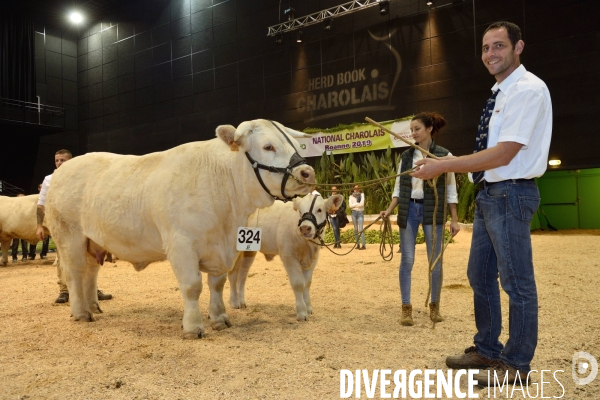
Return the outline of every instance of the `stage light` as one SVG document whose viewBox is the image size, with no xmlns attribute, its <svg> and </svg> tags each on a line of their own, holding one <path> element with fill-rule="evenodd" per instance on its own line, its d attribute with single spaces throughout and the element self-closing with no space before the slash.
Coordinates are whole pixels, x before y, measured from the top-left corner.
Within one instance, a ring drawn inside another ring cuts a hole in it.
<svg viewBox="0 0 600 400">
<path fill-rule="evenodd" d="M 388 14 L 389 12 L 389 0 L 379 0 L 380 14 L 382 16 L 384 16 Z"/>
<path fill-rule="evenodd" d="M 433 2 L 431 1 L 427 1 L 426 4 L 428 6 L 432 6 L 433 4 Z"/>
<path fill-rule="evenodd" d="M 83 17 L 82 14 L 76 11 L 74 11 L 69 14 L 69 20 L 73 23 L 78 24 L 82 22 L 83 21 Z"/>
<path fill-rule="evenodd" d="M 279 45 L 283 43 L 283 35 L 281 34 L 277 35 L 276 38 L 275 42 L 278 46 Z"/>
<path fill-rule="evenodd" d="M 333 19 L 330 19 L 325 22 L 324 30 L 327 31 L 331 31 L 332 27 L 332 25 Z"/>
<path fill-rule="evenodd" d="M 295 19 L 295 9 L 290 7 L 291 8 L 287 8 L 289 9 L 284 10 L 284 15 L 287 15 L 288 17 L 288 21 Z"/>
<path fill-rule="evenodd" d="M 302 43 L 303 42 L 302 37 L 303 32 L 302 31 L 298 31 L 297 34 L 296 42 L 298 43 Z"/>
<path fill-rule="evenodd" d="M 550 166 L 556 166 L 561 165 L 561 160 L 555 159 L 553 160 L 549 160 L 549 162 L 548 162 Z"/>
</svg>

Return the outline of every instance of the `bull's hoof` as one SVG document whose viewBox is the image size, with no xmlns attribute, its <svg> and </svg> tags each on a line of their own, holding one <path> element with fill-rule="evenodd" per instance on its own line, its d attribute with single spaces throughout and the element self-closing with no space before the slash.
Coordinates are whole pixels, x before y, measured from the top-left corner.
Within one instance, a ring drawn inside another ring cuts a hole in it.
<svg viewBox="0 0 600 400">
<path fill-rule="evenodd" d="M 239 307 L 241 309 L 246 309 L 247 307 L 246 303 L 241 303 Z"/>
<path fill-rule="evenodd" d="M 193 340 L 200 339 L 204 336 L 204 332 L 203 329 L 200 329 L 196 332 L 184 332 L 183 337 L 186 340 Z"/>
<path fill-rule="evenodd" d="M 98 303 L 95 303 L 91 305 L 90 308 L 91 309 L 93 313 L 98 314 L 103 313 L 103 312 L 100 307 Z"/>
<path fill-rule="evenodd" d="M 89 322 L 94 322 L 95 320 L 92 313 L 90 312 L 86 312 L 74 317 L 75 322 L 76 321 Z"/>
<path fill-rule="evenodd" d="M 223 330 L 232 326 L 232 325 L 228 318 L 224 317 L 219 319 L 221 319 L 221 321 L 215 321 L 211 323 L 211 328 L 214 330 L 218 331 Z"/>
<path fill-rule="evenodd" d="M 0 266 L 2 267 L 6 267 L 8 264 L 8 262 L 3 260 L 1 261 L 0 262 Z"/>
<path fill-rule="evenodd" d="M 298 315 L 297 318 L 298 321 L 308 321 L 308 316 L 306 315 Z"/>
</svg>

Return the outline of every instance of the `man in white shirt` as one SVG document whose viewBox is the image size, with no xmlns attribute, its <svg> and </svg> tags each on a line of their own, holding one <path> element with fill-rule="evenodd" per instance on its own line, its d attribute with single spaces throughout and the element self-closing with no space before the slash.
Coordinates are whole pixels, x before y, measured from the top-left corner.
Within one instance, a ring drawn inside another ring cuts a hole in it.
<svg viewBox="0 0 600 400">
<path fill-rule="evenodd" d="M 492 95 L 482 117 L 476 146 L 480 144 L 480 139 L 487 140 L 487 146 L 479 146 L 474 154 L 460 157 L 450 157 L 440 160 L 427 159 L 417 162 L 421 168 L 412 175 L 426 180 L 445 172 L 473 172 L 473 180 L 479 183 L 481 189 L 477 197 L 471 249 L 467 273 L 474 292 L 474 305 L 477 333 L 474 337 L 474 346 L 467 348 L 463 355 L 447 357 L 446 362 L 450 368 L 491 368 L 497 372 L 501 383 L 508 374 L 508 382 L 513 383 L 519 375 L 525 382 L 536 347 L 538 336 L 538 304 L 532 257 L 530 222 L 540 203 L 539 192 L 533 178 L 541 176 L 546 170 L 552 127 L 552 106 L 548 89 L 544 82 L 524 68 L 519 58 L 524 48 L 519 27 L 509 22 L 498 22 L 489 26 L 484 33 L 482 44 L 482 60 L 487 69 L 496 79 Z M 498 276 L 503 289 L 509 295 L 509 338 L 504 346 L 499 340 L 502 322 Z M 481 386 L 494 385 L 493 373 L 485 371 L 475 377 Z"/>
<path fill-rule="evenodd" d="M 37 205 L 37 226 L 36 235 L 40 241 L 44 241 L 44 235 L 43 222 L 45 214 L 45 206 L 47 193 L 51 182 L 52 174 L 46 176 L 42 184 Z M 60 290 L 58 298 L 54 301 L 57 303 L 64 303 L 68 302 L 69 298 L 68 288 L 64 282 L 62 275 L 62 270 L 60 260 L 57 264 L 57 270 L 58 282 Z M 72 158 L 72 153 L 68 150 L 63 149 L 56 152 L 54 160 L 56 168 L 57 169 L 64 163 L 68 161 Z M 112 295 L 103 293 L 102 291 L 98 290 L 98 300 L 108 300 L 112 299 Z"/>
</svg>

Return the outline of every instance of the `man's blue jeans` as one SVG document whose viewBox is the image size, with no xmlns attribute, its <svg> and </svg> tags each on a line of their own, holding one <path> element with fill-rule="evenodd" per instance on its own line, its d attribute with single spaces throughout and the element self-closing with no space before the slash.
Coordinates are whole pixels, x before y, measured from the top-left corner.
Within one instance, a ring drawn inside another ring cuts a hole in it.
<svg viewBox="0 0 600 400">
<path fill-rule="evenodd" d="M 540 198 L 538 189 L 534 181 L 526 182 L 517 182 L 509 180 L 493 184 L 486 184 L 476 197 L 476 208 L 470 254 L 467 272 L 470 284 L 474 292 L 474 308 L 477 333 L 474 337 L 474 343 L 479 354 L 490 359 L 499 359 L 511 366 L 525 372 L 530 371 L 530 363 L 534 355 L 538 337 L 538 300 L 533 266 L 530 230 L 530 222 L 539 205 Z M 499 341 L 502 319 L 500 293 L 498 285 L 498 276 L 503 289 L 509 297 L 509 339 L 504 347 Z"/>
<path fill-rule="evenodd" d="M 401 264 L 400 262 L 399 277 L 402 304 L 410 304 L 411 282 L 411 275 L 415 257 L 416 238 L 419 225 L 423 224 L 423 204 L 415 203 L 411 201 L 409 204 L 409 209 L 406 228 L 400 228 Z M 437 302 L 438 287 L 440 278 L 441 266 L 441 258 L 436 264 L 432 273 L 432 285 L 431 302 Z M 433 225 L 423 225 L 428 257 L 427 268 L 429 268 L 429 259 L 431 258 L 433 239 Z M 434 259 L 440 254 L 443 237 L 442 225 L 436 225 L 436 240 L 437 244 Z"/>
<path fill-rule="evenodd" d="M 335 217 L 331 217 L 330 215 L 329 219 L 334 233 L 335 240 L 335 244 L 340 244 L 340 233 L 339 224 L 337 216 Z"/>
<path fill-rule="evenodd" d="M 353 209 L 352 214 L 352 218 L 354 226 L 355 239 L 355 243 L 359 242 L 358 232 L 362 231 L 363 230 L 364 218 L 364 212 L 362 211 L 354 211 Z M 362 244 L 363 248 L 366 244 L 366 241 L 364 231 L 361 235 L 362 240 Z"/>
</svg>

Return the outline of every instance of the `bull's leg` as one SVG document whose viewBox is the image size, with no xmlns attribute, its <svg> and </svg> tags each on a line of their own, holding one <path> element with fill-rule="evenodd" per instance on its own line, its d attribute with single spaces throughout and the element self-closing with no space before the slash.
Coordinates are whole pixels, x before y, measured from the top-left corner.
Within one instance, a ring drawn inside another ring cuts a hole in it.
<svg viewBox="0 0 600 400">
<path fill-rule="evenodd" d="M 88 292 L 89 289 L 85 287 L 87 271 L 89 266 L 88 257 L 86 250 L 87 241 L 86 237 L 74 238 L 74 234 L 72 231 L 69 236 L 60 240 L 58 234 L 54 235 L 60 254 L 60 261 L 63 278 L 67 285 L 69 292 L 69 301 L 71 309 L 71 314 L 75 321 L 83 321 L 90 322 L 94 321 L 92 310 L 90 307 Z"/>
<path fill-rule="evenodd" d="M 296 299 L 296 303 L 297 321 L 308 321 L 308 313 L 307 306 L 304 299 L 305 285 L 305 280 L 301 265 L 295 257 L 281 257 Z"/>
<path fill-rule="evenodd" d="M 228 274 L 225 273 L 218 276 L 208 275 L 208 281 L 210 293 L 209 316 L 211 320 L 211 327 L 215 330 L 222 330 L 232 326 L 225 311 L 225 307 L 223 299 L 223 290 Z"/>
<path fill-rule="evenodd" d="M 245 293 L 245 284 L 248 276 L 249 270 L 252 265 L 257 253 L 255 252 L 243 252 L 237 260 L 234 269 L 229 273 L 230 291 L 230 306 L 233 308 L 246 308 Z"/>
<path fill-rule="evenodd" d="M 100 267 L 97 262 L 96 258 L 95 258 L 89 254 L 87 256 L 87 267 L 86 272 L 83 279 L 83 291 L 86 301 L 89 306 L 90 310 L 94 313 L 102 313 L 102 310 L 100 308 L 97 295 L 97 278 Z"/>
<path fill-rule="evenodd" d="M 312 281 L 312 277 L 314 270 L 315 264 L 311 269 L 302 271 L 304 276 L 305 287 L 304 289 L 303 296 L 307 311 L 308 314 L 311 315 L 313 314 L 312 306 L 310 298 L 310 289 Z"/>
<path fill-rule="evenodd" d="M 2 258 L 0 261 L 0 266 L 6 266 L 8 263 L 8 251 L 10 247 L 11 241 L 12 240 L 9 240 L 1 242 Z"/>
<path fill-rule="evenodd" d="M 189 250 L 192 248 L 191 244 L 183 242 L 172 248 L 169 253 L 168 258 L 178 281 L 179 288 L 182 294 L 184 302 L 183 327 L 183 335 L 184 339 L 193 339 L 202 338 L 204 331 L 204 327 L 202 323 L 202 317 L 199 308 L 199 299 L 202 289 L 202 276 L 199 269 L 199 262 L 197 253 Z"/>
</svg>

